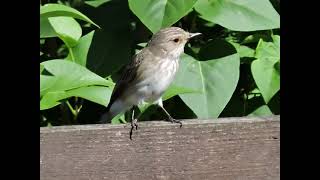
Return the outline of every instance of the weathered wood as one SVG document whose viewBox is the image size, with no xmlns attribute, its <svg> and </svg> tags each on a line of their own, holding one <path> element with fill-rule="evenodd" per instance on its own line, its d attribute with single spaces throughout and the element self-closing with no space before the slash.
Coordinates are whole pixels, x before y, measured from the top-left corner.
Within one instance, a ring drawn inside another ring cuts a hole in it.
<svg viewBox="0 0 320 180">
<path fill-rule="evenodd" d="M 66 180 L 135 179 L 139 180 L 162 179 L 208 179 L 212 180 L 224 179 L 228 180 L 239 179 L 252 179 L 256 180 L 273 179 L 280 179 L 280 116 L 274 116 L 266 118 L 223 118 L 215 120 L 185 120 L 181 129 L 178 124 L 164 122 L 140 122 L 138 131 L 133 133 L 133 140 L 129 140 L 129 126 L 119 125 L 87 125 L 46 128 L 40 128 L 40 175 L 42 180 Z"/>
</svg>

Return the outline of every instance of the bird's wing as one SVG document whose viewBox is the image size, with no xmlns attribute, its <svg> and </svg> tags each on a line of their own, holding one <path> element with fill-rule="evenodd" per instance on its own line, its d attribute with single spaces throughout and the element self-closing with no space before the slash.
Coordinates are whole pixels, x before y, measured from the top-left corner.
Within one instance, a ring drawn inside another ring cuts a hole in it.
<svg viewBox="0 0 320 180">
<path fill-rule="evenodd" d="M 131 63 L 126 66 L 118 81 L 117 81 L 112 93 L 109 103 L 107 107 L 107 110 L 108 112 L 111 106 L 116 100 L 118 98 L 119 98 L 128 87 L 129 84 L 135 79 L 139 65 L 141 64 L 142 58 L 143 58 L 142 53 L 137 53 L 139 54 L 134 55 L 132 59 Z"/>
</svg>

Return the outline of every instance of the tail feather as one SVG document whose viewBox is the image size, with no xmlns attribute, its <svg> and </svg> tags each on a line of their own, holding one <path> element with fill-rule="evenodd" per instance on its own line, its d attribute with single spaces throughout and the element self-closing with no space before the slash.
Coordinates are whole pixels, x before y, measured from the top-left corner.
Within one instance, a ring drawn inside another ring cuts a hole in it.
<svg viewBox="0 0 320 180">
<path fill-rule="evenodd" d="M 112 105 L 109 104 L 107 108 L 107 112 L 101 116 L 100 121 L 98 122 L 103 123 L 111 123 L 111 120 L 120 113 L 125 111 L 130 107 L 122 103 L 122 101 L 117 101 L 119 100 L 115 101 Z"/>
<path fill-rule="evenodd" d="M 109 112 L 111 111 L 108 111 L 102 115 L 99 121 L 99 123 L 111 123 L 112 118 L 113 118 L 111 113 Z"/>
</svg>

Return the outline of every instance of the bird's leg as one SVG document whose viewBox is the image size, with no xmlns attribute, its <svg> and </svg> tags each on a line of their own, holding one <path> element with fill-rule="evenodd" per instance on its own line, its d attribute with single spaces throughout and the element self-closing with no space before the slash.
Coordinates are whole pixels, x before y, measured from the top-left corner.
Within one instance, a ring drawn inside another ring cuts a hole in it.
<svg viewBox="0 0 320 180">
<path fill-rule="evenodd" d="M 131 124 L 130 136 L 130 140 L 132 140 L 132 134 L 134 127 L 137 131 L 138 127 L 138 123 L 137 125 L 138 118 L 134 118 L 134 106 L 132 109 Z"/>
<path fill-rule="evenodd" d="M 138 126 L 137 122 L 137 118 L 134 118 L 134 113 L 135 115 L 134 110 L 134 108 L 132 108 L 132 112 L 131 121 L 131 126 L 136 128 L 137 131 Z"/>
<path fill-rule="evenodd" d="M 165 112 L 168 117 L 169 120 L 173 123 L 179 123 L 180 125 L 180 129 L 182 126 L 182 122 L 179 120 L 172 118 L 172 117 L 166 110 L 163 106 L 162 99 L 161 97 L 157 102 L 158 106 L 162 108 L 161 109 Z"/>
</svg>

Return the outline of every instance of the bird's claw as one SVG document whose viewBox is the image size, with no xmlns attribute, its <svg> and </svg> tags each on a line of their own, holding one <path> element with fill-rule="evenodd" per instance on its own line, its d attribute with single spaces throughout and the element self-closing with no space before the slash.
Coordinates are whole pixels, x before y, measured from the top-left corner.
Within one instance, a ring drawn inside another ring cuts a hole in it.
<svg viewBox="0 0 320 180">
<path fill-rule="evenodd" d="M 182 126 L 182 122 L 179 120 L 175 119 L 171 117 L 169 119 L 172 123 L 176 123 L 180 124 L 180 129 Z"/>
<path fill-rule="evenodd" d="M 136 131 L 138 128 L 137 119 L 134 119 L 131 123 L 130 137 L 130 140 L 132 140 L 132 134 L 135 127 Z"/>
</svg>

